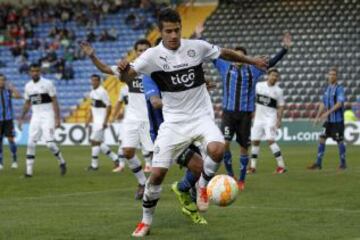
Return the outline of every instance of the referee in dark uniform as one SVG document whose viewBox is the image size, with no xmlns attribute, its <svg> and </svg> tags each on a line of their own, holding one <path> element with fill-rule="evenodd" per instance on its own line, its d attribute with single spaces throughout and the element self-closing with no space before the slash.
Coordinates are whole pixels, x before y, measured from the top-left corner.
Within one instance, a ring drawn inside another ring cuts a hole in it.
<svg viewBox="0 0 360 240">
<path fill-rule="evenodd" d="M 331 137 L 338 144 L 340 163 L 338 169 L 342 170 L 346 169 L 346 148 L 344 142 L 344 111 L 345 95 L 345 91 L 343 86 L 337 83 L 337 69 L 334 67 L 329 70 L 328 77 L 328 85 L 325 90 L 322 103 L 320 103 L 319 109 L 314 123 L 325 121 L 324 126 L 324 130 L 320 137 L 318 148 L 318 152 L 316 162 L 312 165 L 307 168 L 310 170 L 322 169 L 322 161 L 325 151 L 325 145 L 327 138 Z"/>
<path fill-rule="evenodd" d="M 9 145 L 10 150 L 12 155 L 12 163 L 11 168 L 18 168 L 17 159 L 17 148 L 16 144 L 14 140 L 15 134 L 14 122 L 13 121 L 14 115 L 13 111 L 12 98 L 21 98 L 20 93 L 11 85 L 7 83 L 5 75 L 0 74 L 0 142 L 0 170 L 4 169 L 3 168 L 3 137 L 7 137 Z"/>
<path fill-rule="evenodd" d="M 251 65 L 233 63 L 220 59 L 218 59 L 213 62 L 220 74 L 223 82 L 223 114 L 221 128 L 225 138 L 225 147 L 224 162 L 228 175 L 234 176 L 232 165 L 232 155 L 230 149 L 230 143 L 234 135 L 236 134 L 236 140 L 240 146 L 240 175 L 238 181 L 239 190 L 243 190 L 245 186 L 245 180 L 247 165 L 249 161 L 248 153 L 248 149 L 250 145 L 250 139 L 252 115 L 255 110 L 255 91 L 257 82 L 266 72 Z M 269 60 L 269 68 L 273 67 L 277 62 L 281 60 L 286 53 L 288 48 L 292 45 L 291 36 L 289 33 L 285 33 L 283 40 L 283 48 L 274 57 Z M 234 51 L 239 51 L 245 54 L 247 53 L 245 48 L 241 47 L 237 47 Z"/>
</svg>

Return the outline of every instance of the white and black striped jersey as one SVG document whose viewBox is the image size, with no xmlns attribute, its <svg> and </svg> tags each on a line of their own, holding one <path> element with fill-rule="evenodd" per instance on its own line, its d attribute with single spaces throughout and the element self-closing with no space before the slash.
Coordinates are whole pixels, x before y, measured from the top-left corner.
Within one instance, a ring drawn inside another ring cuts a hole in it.
<svg viewBox="0 0 360 240">
<path fill-rule="evenodd" d="M 270 86 L 265 80 L 264 82 L 258 83 L 256 87 L 256 106 L 255 117 L 254 121 L 258 123 L 265 123 L 275 125 L 277 120 L 277 108 L 284 105 L 283 90 L 276 83 L 274 86 Z"/>
<path fill-rule="evenodd" d="M 202 40 L 188 40 L 182 39 L 180 47 L 176 50 L 170 50 L 164 47 L 162 42 L 155 47 L 150 48 L 146 51 L 131 64 L 135 71 L 140 74 L 144 74 L 150 77 L 157 85 L 161 92 L 163 103 L 163 110 L 164 120 L 168 122 L 175 122 L 186 121 L 206 115 L 212 115 L 213 113 L 209 94 L 206 87 L 202 65 L 204 61 L 216 59 L 220 56 L 220 48 Z"/>
<path fill-rule="evenodd" d="M 54 85 L 51 81 L 41 77 L 38 82 L 34 82 L 33 80 L 29 81 L 25 86 L 24 96 L 25 100 L 29 100 L 32 105 L 32 117 L 49 117 L 54 116 L 54 110 L 52 104 L 52 97 L 56 97 L 56 90 Z"/>
<path fill-rule="evenodd" d="M 90 92 L 91 106 L 92 115 L 94 124 L 103 124 L 106 117 L 106 112 L 107 112 L 106 108 L 111 105 L 109 96 L 106 90 L 101 86 L 97 87 L 99 88 L 94 89 Z"/>
<path fill-rule="evenodd" d="M 130 121 L 148 121 L 148 114 L 144 92 L 142 80 L 144 75 L 140 75 L 127 84 L 125 91 L 127 90 L 127 97 L 128 103 L 126 106 L 124 120 L 125 121 L 129 120 Z M 114 74 L 118 76 L 120 75 L 118 71 L 117 66 L 112 66 L 111 68 Z M 119 100 L 121 102 L 120 98 L 122 95 L 120 91 Z"/>
</svg>

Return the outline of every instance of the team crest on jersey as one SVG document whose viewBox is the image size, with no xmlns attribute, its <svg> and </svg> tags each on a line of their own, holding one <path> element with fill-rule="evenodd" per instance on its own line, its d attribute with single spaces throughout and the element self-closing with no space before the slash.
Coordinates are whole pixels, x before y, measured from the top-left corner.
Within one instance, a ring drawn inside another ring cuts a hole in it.
<svg viewBox="0 0 360 240">
<path fill-rule="evenodd" d="M 164 70 L 169 70 L 170 68 L 171 67 L 167 64 L 164 64 L 163 67 Z"/>
<path fill-rule="evenodd" d="M 191 49 L 187 51 L 187 55 L 192 58 L 194 58 L 196 55 L 196 51 L 192 49 Z"/>
</svg>

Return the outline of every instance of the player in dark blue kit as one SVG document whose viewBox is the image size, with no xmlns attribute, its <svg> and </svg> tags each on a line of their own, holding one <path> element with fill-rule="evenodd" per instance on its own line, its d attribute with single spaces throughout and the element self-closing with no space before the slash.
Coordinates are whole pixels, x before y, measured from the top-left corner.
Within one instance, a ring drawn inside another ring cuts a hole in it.
<svg viewBox="0 0 360 240">
<path fill-rule="evenodd" d="M 201 224 L 207 224 L 207 220 L 199 214 L 194 198 L 190 196 L 190 191 L 193 189 L 201 174 L 203 161 L 200 154 L 200 150 L 194 145 L 190 145 L 179 157 L 176 162 L 182 167 L 188 167 L 183 178 L 180 182 L 176 182 L 171 186 L 172 190 L 176 195 L 182 206 L 182 212 L 191 218 L 194 223 Z M 156 139 L 160 126 L 164 120 L 162 112 L 162 104 L 160 91 L 156 83 L 150 77 L 144 76 L 143 81 L 144 91 L 147 103 L 150 126 L 150 134 L 153 141 Z"/>
<path fill-rule="evenodd" d="M 255 89 L 257 82 L 266 72 L 252 65 L 240 64 L 233 63 L 220 59 L 213 61 L 220 74 L 223 82 L 223 113 L 221 129 L 225 137 L 225 147 L 224 162 L 228 175 L 234 176 L 232 165 L 232 155 L 230 149 L 230 143 L 235 133 L 236 135 L 236 140 L 240 146 L 240 174 L 238 182 L 239 189 L 243 190 L 245 186 L 246 169 L 249 161 L 248 150 L 250 143 L 251 122 L 255 108 Z M 290 33 L 285 33 L 283 40 L 283 48 L 274 57 L 269 60 L 268 68 L 274 67 L 276 63 L 281 60 L 287 52 L 288 48 L 292 45 Z M 235 50 L 246 55 L 246 49 L 242 47 L 236 47 Z"/>
<path fill-rule="evenodd" d="M 12 163 L 11 168 L 18 168 L 17 159 L 17 146 L 14 139 L 15 135 L 15 130 L 13 121 L 14 115 L 12 102 L 12 98 L 21 98 L 21 94 L 11 85 L 6 83 L 6 77 L 2 74 L 0 74 L 0 170 L 4 169 L 3 168 L 3 137 L 7 137 L 9 145 L 10 150 L 12 155 Z"/>
<path fill-rule="evenodd" d="M 325 151 L 325 145 L 327 138 L 331 137 L 335 141 L 337 142 L 339 151 L 340 163 L 338 169 L 342 170 L 346 169 L 346 148 L 344 142 L 344 112 L 345 94 L 344 87 L 337 83 L 337 69 L 333 67 L 329 70 L 328 77 L 328 85 L 325 90 L 322 103 L 320 103 L 319 109 L 317 115 L 315 119 L 315 124 L 325 120 L 324 127 L 324 132 L 320 136 L 318 148 L 318 152 L 316 162 L 312 165 L 307 168 L 311 170 L 322 169 L 322 161 Z"/>
</svg>

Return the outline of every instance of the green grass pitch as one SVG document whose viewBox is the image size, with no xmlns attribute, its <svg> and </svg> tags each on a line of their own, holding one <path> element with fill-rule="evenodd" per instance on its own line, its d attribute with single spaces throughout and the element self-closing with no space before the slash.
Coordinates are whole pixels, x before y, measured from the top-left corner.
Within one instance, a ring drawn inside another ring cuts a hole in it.
<svg viewBox="0 0 360 240">
<path fill-rule="evenodd" d="M 264 239 L 268 240 L 323 239 L 360 239 L 360 147 L 348 146 L 348 169 L 344 172 L 337 172 L 338 156 L 336 147 L 327 147 L 322 171 L 308 172 L 305 167 L 313 161 L 316 154 L 316 146 L 303 145 L 281 146 L 289 171 L 284 175 L 272 175 L 276 164 L 267 147 L 263 145 L 258 166 L 258 173 L 247 178 L 247 184 L 245 192 L 240 193 L 235 203 L 225 208 L 211 206 L 205 216 L 209 223 L 207 226 L 193 225 L 181 212 L 178 203 L 170 190 L 170 184 L 181 177 L 183 171 L 176 166 L 172 167 L 163 186 L 163 193 L 157 208 L 155 218 L 149 239 Z M 98 172 L 87 172 L 83 170 L 89 165 L 90 147 L 62 147 L 62 152 L 68 163 L 68 174 L 64 177 L 60 177 L 57 163 L 48 150 L 42 147 L 38 148 L 33 179 L 23 179 L 25 148 L 19 148 L 20 169 L 10 170 L 8 149 L 4 146 L 5 158 L 5 168 L 0 174 L 0 240 L 60 239 L 89 240 L 128 239 L 141 217 L 141 202 L 133 200 L 137 183 L 128 168 L 121 174 L 111 173 L 112 163 L 104 157 L 100 157 L 100 168 Z M 238 149 L 233 146 L 235 168 L 238 175 Z M 219 172 L 224 172 L 223 166 Z"/>
</svg>

